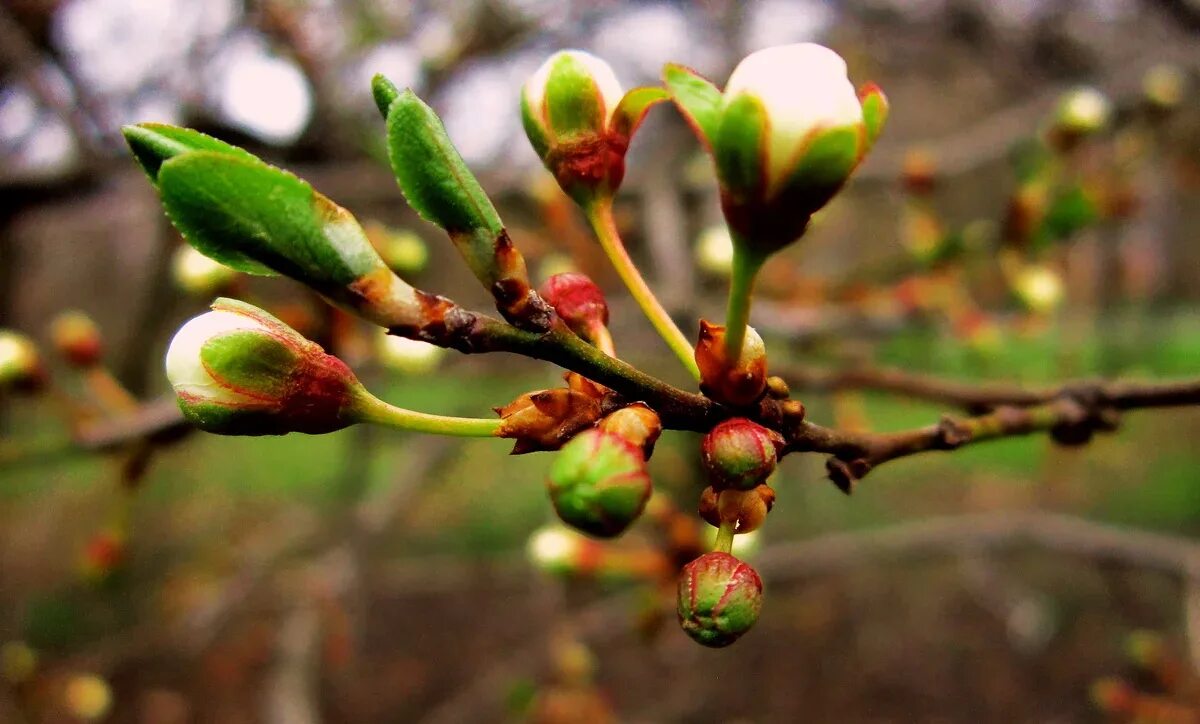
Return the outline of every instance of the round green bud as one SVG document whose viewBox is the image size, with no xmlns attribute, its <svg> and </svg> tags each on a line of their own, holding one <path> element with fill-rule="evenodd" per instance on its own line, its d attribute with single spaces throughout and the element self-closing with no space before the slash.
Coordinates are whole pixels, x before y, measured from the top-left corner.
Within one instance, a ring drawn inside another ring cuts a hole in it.
<svg viewBox="0 0 1200 724">
<path fill-rule="evenodd" d="M 779 434 L 745 418 L 731 418 L 717 425 L 703 438 L 701 451 L 703 464 L 715 489 L 751 490 L 763 483 L 776 468 L 778 452 L 784 441 Z"/>
<path fill-rule="evenodd" d="M 731 644 L 752 628 L 759 618 L 762 602 L 762 582 L 754 568 L 730 554 L 722 552 L 710 552 L 692 561 L 683 568 L 678 585 L 677 613 L 681 627 L 693 640 L 707 647 L 718 648 Z"/>
<path fill-rule="evenodd" d="M 593 427 L 577 435 L 559 451 L 550 469 L 547 487 L 556 512 L 565 523 L 592 536 L 610 538 L 619 535 L 640 515 L 652 492 L 650 477 L 646 469 L 644 453 L 640 446 L 613 433 Z"/>
</svg>

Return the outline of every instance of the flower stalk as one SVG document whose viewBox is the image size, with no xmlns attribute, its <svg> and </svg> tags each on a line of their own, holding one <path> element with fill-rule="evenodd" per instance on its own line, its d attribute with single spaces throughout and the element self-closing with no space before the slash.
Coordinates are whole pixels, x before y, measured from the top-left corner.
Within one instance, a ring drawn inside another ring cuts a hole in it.
<svg viewBox="0 0 1200 724">
<path fill-rule="evenodd" d="M 622 242 L 613 217 L 611 198 L 598 198 L 585 207 L 585 213 L 604 251 L 628 290 L 652 325 L 695 380 L 700 378 L 699 369 L 694 359 L 694 353 L 691 343 L 671 318 L 638 270 Z"/>
</svg>

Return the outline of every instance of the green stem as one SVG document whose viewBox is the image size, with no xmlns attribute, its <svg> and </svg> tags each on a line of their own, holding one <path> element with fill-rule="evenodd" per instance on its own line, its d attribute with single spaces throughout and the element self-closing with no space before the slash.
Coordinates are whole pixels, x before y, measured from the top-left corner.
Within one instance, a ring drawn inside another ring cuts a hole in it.
<svg viewBox="0 0 1200 724">
<path fill-rule="evenodd" d="M 436 415 L 409 410 L 391 405 L 365 392 L 360 397 L 357 413 L 360 421 L 374 423 L 394 428 L 449 436 L 466 437 L 493 437 L 498 433 L 502 422 L 500 419 L 466 418 Z"/>
<path fill-rule="evenodd" d="M 734 528 L 735 523 L 732 521 L 722 521 L 717 533 L 713 548 L 714 552 L 731 553 L 735 533 Z"/>
<path fill-rule="evenodd" d="M 599 199 L 584 207 L 589 221 L 603 249 L 632 296 L 653 326 L 694 379 L 699 380 L 700 374 L 694 358 L 693 346 L 667 313 L 634 264 L 623 244 L 613 218 L 611 199 Z"/>
<path fill-rule="evenodd" d="M 727 308 L 725 330 L 725 352 L 730 364 L 736 365 L 741 356 L 749 320 L 753 290 L 757 274 L 766 260 L 765 256 L 750 252 L 745 249 L 745 244 L 735 239 L 731 279 Z"/>
</svg>

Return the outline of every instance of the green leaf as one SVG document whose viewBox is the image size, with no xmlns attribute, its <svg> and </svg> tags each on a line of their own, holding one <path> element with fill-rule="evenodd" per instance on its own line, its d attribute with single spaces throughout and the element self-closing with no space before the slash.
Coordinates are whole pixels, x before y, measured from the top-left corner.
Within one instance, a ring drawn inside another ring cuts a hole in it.
<svg viewBox="0 0 1200 724">
<path fill-rule="evenodd" d="M 410 90 L 405 90 L 390 106 L 387 119 L 389 156 L 397 182 L 407 201 L 421 217 L 441 227 L 449 234 L 476 277 L 491 291 L 497 281 L 505 277 L 508 271 L 498 268 L 497 257 L 500 242 L 507 239 L 498 213 L 448 137 L 440 120 L 433 110 Z"/>
<path fill-rule="evenodd" d="M 610 132 L 624 139 L 626 143 L 630 140 L 650 108 L 657 104 L 670 99 L 670 95 L 663 89 L 658 87 L 638 87 L 630 90 L 623 96 L 616 109 L 610 122 Z"/>
<path fill-rule="evenodd" d="M 381 74 L 376 74 L 372 79 L 372 94 L 377 107 L 384 118 L 386 120 L 390 108 L 393 102 L 400 97 L 401 92 L 397 86 Z"/>
<path fill-rule="evenodd" d="M 663 80 L 673 100 L 702 142 L 709 148 L 713 147 L 720 116 L 721 92 L 710 82 L 689 68 L 676 64 L 667 64 L 663 71 Z"/>
<path fill-rule="evenodd" d="M 159 123 L 144 123 L 122 127 L 122 132 L 135 158 L 146 172 L 153 183 L 157 184 L 159 170 L 165 161 L 190 151 L 209 151 L 227 154 L 246 160 L 259 161 L 256 157 L 244 150 L 215 138 L 191 129 Z"/>
<path fill-rule="evenodd" d="M 712 139 L 717 172 L 723 191 L 740 198 L 760 198 L 765 190 L 767 176 L 765 140 L 764 136 L 767 122 L 765 110 L 760 102 L 753 95 L 741 94 L 722 113 Z"/>
<path fill-rule="evenodd" d="M 356 304 L 360 301 L 345 288 L 360 278 L 386 267 L 353 217 L 296 176 L 261 162 L 213 152 L 199 151 L 187 153 L 163 163 L 158 174 L 161 198 L 171 220 L 193 246 L 209 257 L 241 271 L 259 274 L 276 273 L 291 277 L 338 301 Z"/>
</svg>

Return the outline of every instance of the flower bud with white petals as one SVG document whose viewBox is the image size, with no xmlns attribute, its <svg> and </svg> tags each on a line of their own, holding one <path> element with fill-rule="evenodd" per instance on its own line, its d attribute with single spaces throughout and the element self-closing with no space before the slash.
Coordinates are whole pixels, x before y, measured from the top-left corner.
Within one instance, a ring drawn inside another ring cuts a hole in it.
<svg viewBox="0 0 1200 724">
<path fill-rule="evenodd" d="M 358 404 L 367 394 L 347 365 L 261 309 L 234 300 L 218 299 L 211 311 L 189 320 L 175 335 L 166 354 L 165 368 L 186 419 L 204 431 L 232 435 L 260 435 L 299 432 L 317 434 L 335 431 L 358 421 Z"/>
<path fill-rule="evenodd" d="M 551 55 L 524 85 L 521 97 L 522 121 L 528 137 L 538 155 L 566 193 L 583 206 L 600 197 L 610 197 L 619 187 L 624 175 L 624 158 L 630 139 L 648 108 L 666 97 L 660 89 L 641 88 L 625 93 L 610 66 L 600 58 L 581 50 L 564 50 Z"/>
</svg>

